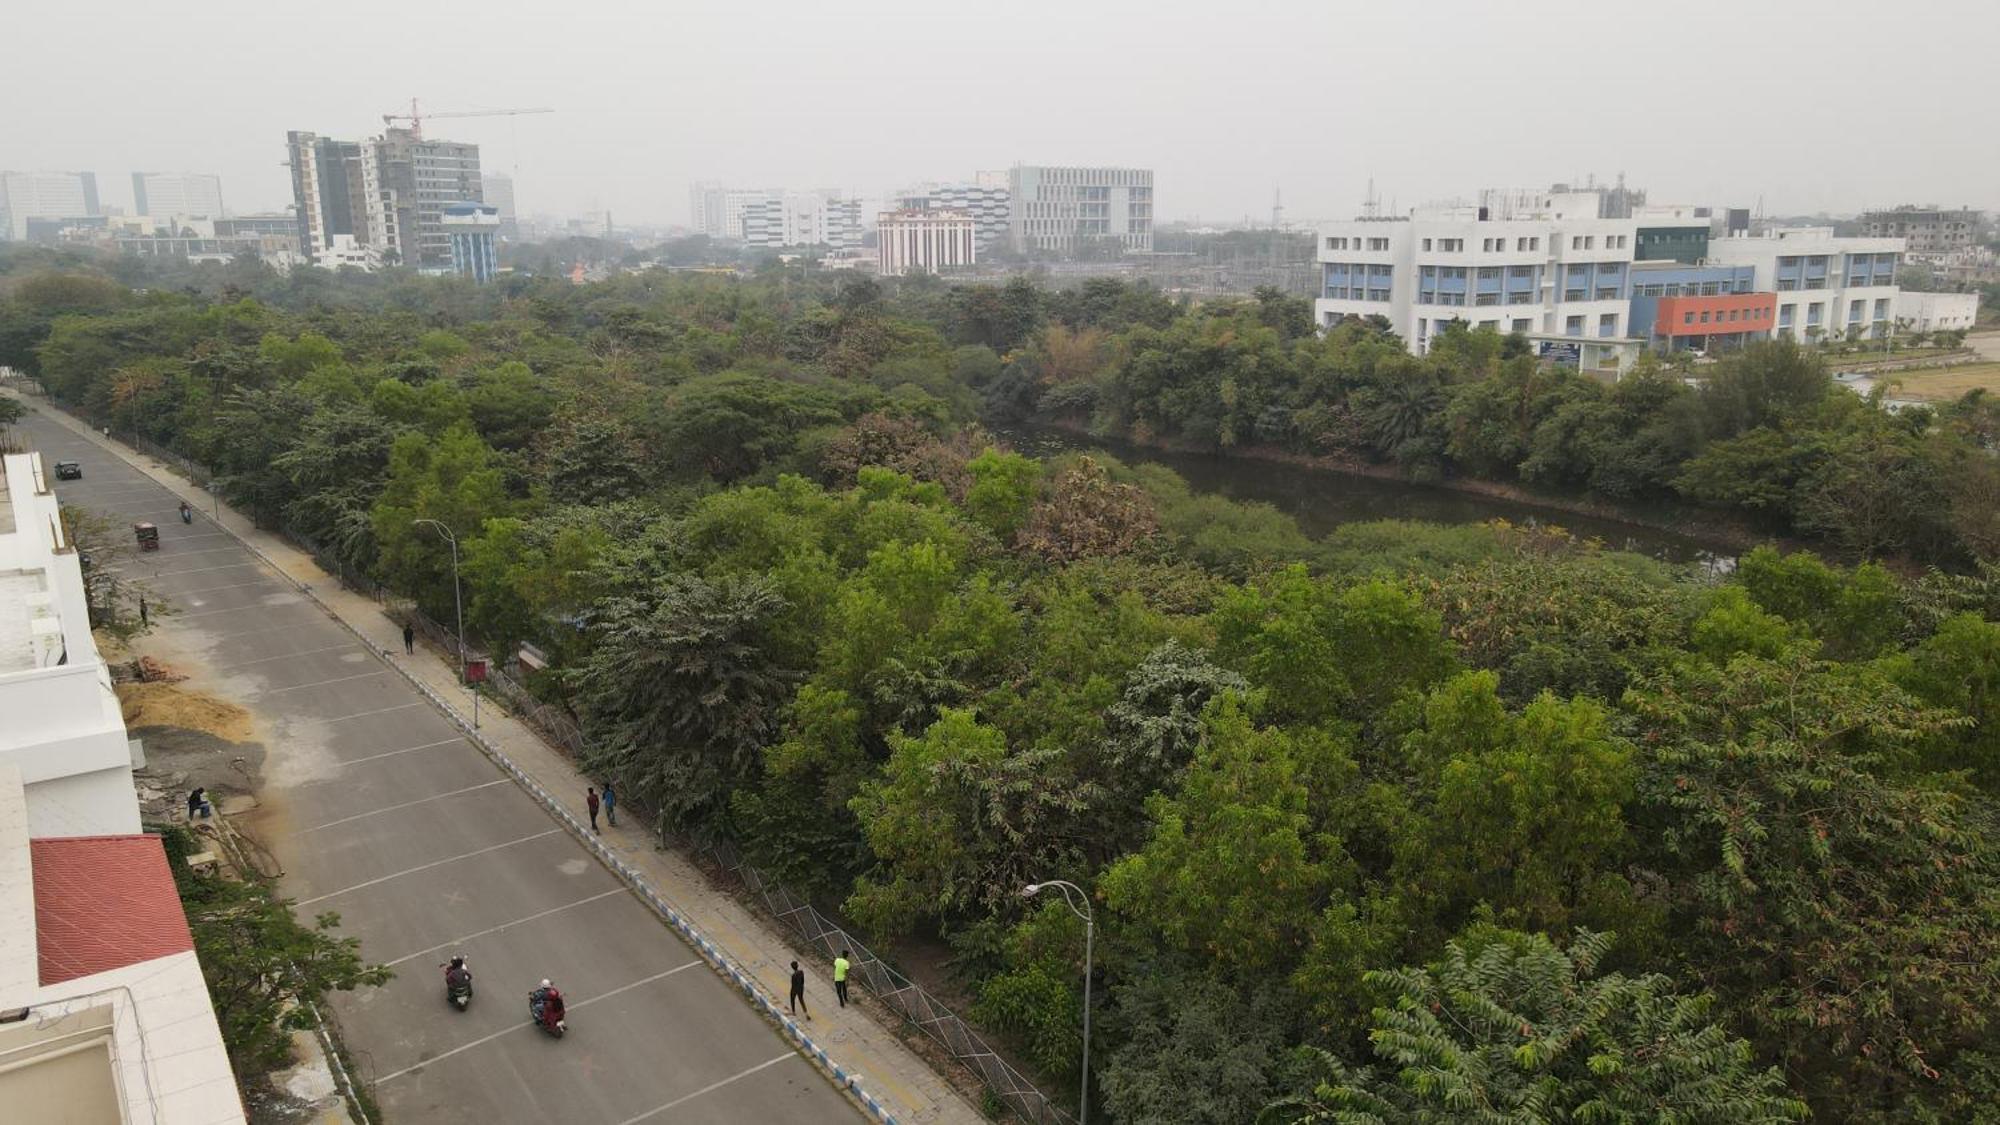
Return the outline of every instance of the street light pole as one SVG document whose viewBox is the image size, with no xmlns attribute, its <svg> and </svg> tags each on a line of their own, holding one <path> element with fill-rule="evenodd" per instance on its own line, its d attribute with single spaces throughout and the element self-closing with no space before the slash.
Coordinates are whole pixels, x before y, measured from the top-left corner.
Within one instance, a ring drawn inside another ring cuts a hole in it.
<svg viewBox="0 0 2000 1125">
<path fill-rule="evenodd" d="M 1074 884 L 1061 879 L 1026 885 L 1020 893 L 1023 898 L 1032 898 L 1045 888 L 1054 887 L 1062 892 L 1065 904 L 1086 923 L 1086 961 L 1084 979 L 1085 983 L 1082 1019 L 1083 1043 L 1081 1071 L 1081 1095 L 1078 1125 L 1086 1125 L 1087 1119 L 1089 1085 L 1091 992 L 1094 948 L 1094 916 L 1089 907 L 1089 895 Z"/>
<path fill-rule="evenodd" d="M 413 525 L 422 524 L 429 525 L 438 531 L 450 545 L 452 560 L 455 605 L 457 622 L 457 642 L 459 671 L 461 682 L 465 680 L 465 639 L 463 625 L 462 595 L 460 590 L 459 567 L 456 538 L 442 522 L 432 519 L 415 519 Z"/>
</svg>

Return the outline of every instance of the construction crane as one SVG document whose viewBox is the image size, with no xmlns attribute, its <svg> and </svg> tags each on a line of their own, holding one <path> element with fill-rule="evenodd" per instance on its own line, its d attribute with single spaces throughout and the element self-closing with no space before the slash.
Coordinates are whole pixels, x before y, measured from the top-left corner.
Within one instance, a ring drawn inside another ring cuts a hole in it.
<svg viewBox="0 0 2000 1125">
<path fill-rule="evenodd" d="M 422 122 L 427 119 L 485 117 L 501 116 L 514 117 L 525 115 L 553 113 L 555 109 L 543 107 L 445 112 L 423 115 L 416 98 L 411 98 L 409 114 L 381 114 L 385 127 L 391 126 L 397 121 L 409 121 L 413 135 L 419 140 L 423 139 Z"/>
</svg>

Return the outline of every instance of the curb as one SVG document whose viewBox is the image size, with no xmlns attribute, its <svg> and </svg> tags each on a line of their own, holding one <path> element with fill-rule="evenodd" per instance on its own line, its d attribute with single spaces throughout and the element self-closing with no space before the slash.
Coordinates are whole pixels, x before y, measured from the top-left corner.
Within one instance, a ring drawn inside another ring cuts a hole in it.
<svg viewBox="0 0 2000 1125">
<path fill-rule="evenodd" d="M 799 1051 L 881 1125 L 897 1125 L 897 1118 L 872 1095 L 867 1093 L 857 1073 L 837 1063 L 781 1009 L 778 1003 L 633 868 L 611 852 L 573 813 L 476 729 L 447 700 L 403 666 L 382 657 L 377 644 L 325 603 L 309 584 L 295 578 L 248 539 L 217 519 L 216 526 L 312 601 L 315 606 L 362 642 L 364 647 L 430 700 L 464 735 L 557 818 L 605 866 L 696 949 L 713 970 L 735 985 L 765 1017 L 777 1023 Z M 112 443 L 136 457 L 146 456 L 121 442 Z"/>
</svg>

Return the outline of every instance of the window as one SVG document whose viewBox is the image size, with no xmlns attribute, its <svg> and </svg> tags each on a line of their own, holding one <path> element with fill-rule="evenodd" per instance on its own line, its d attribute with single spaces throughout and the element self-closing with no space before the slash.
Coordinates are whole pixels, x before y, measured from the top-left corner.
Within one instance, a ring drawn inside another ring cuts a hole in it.
<svg viewBox="0 0 2000 1125">
<path fill-rule="evenodd" d="M 1368 249 L 1371 251 L 1385 251 L 1389 249 L 1389 244 L 1390 240 L 1387 238 L 1368 238 Z"/>
<path fill-rule="evenodd" d="M 1812 302 L 1808 307 L 1808 326 L 1816 326 L 1822 323 L 1825 307 L 1823 302 Z"/>
<path fill-rule="evenodd" d="M 1850 303 L 1848 318 L 1849 322 L 1860 322 L 1867 303 L 1863 300 L 1855 300 Z"/>
<path fill-rule="evenodd" d="M 1571 250 L 1579 250 L 1583 248 L 1583 240 L 1581 236 L 1571 236 Z"/>
<path fill-rule="evenodd" d="M 1588 235 L 1584 237 L 1584 249 L 1589 250 L 1595 248 L 1595 235 Z"/>
<path fill-rule="evenodd" d="M 1501 275 L 1501 271 L 1500 267 L 1478 267 L 1477 277 L 1481 280 L 1489 280 L 1498 279 Z"/>
<path fill-rule="evenodd" d="M 1579 314 L 1566 317 L 1565 334 L 1572 336 L 1582 336 L 1584 327 L 1584 317 Z"/>
<path fill-rule="evenodd" d="M 1427 336 L 1428 322 L 1428 318 L 1419 318 L 1418 323 L 1417 335 L 1421 338 Z"/>
<path fill-rule="evenodd" d="M 1888 309 L 1889 303 L 1888 299 L 1877 299 L 1875 302 L 1874 315 L 1874 319 L 1878 321 L 1886 320 L 1889 314 Z"/>
<path fill-rule="evenodd" d="M 1517 318 L 1513 320 L 1512 332 L 1517 333 L 1526 333 L 1531 331 L 1531 320 L 1528 318 Z"/>
<path fill-rule="evenodd" d="M 1587 296 L 1587 292 L 1582 289 L 1565 289 L 1563 300 L 1568 301 L 1580 301 L 1585 300 Z"/>
<path fill-rule="evenodd" d="M 1608 300 L 1617 299 L 1619 295 L 1619 288 L 1615 285 L 1609 286 L 1600 286 L 1596 291 L 1596 299 L 1603 300 Z"/>
<path fill-rule="evenodd" d="M 1613 313 L 1600 314 L 1598 325 L 1598 337 L 1612 337 L 1616 335 L 1617 325 L 1617 315 Z"/>
<path fill-rule="evenodd" d="M 1786 304 L 1779 309 L 1779 323 L 1781 327 L 1789 328 L 1793 325 L 1797 306 L 1793 304 Z"/>
<path fill-rule="evenodd" d="M 1694 325 L 1695 314 L 1691 311 L 1683 313 L 1683 325 Z"/>
<path fill-rule="evenodd" d="M 1699 319 L 1700 323 L 1707 324 L 1711 322 L 1711 313 L 1705 310 L 1700 312 Z"/>
<path fill-rule="evenodd" d="M 1728 312 L 1728 320 L 1732 322 L 1739 320 L 1741 311 L 1733 309 Z"/>
<path fill-rule="evenodd" d="M 1428 252 L 1432 250 L 1433 240 L 1429 238 L 1424 238 L 1421 245 L 1423 251 Z"/>
</svg>

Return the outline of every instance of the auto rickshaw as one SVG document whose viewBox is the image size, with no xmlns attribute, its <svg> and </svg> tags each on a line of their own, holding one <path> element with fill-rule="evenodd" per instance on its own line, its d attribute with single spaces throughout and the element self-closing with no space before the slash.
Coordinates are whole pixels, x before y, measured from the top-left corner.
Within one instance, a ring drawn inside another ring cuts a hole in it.
<svg viewBox="0 0 2000 1125">
<path fill-rule="evenodd" d="M 134 523 L 134 530 L 140 550 L 145 551 L 156 551 L 159 547 L 159 540 L 158 529 L 154 524 L 147 522 Z"/>
</svg>

